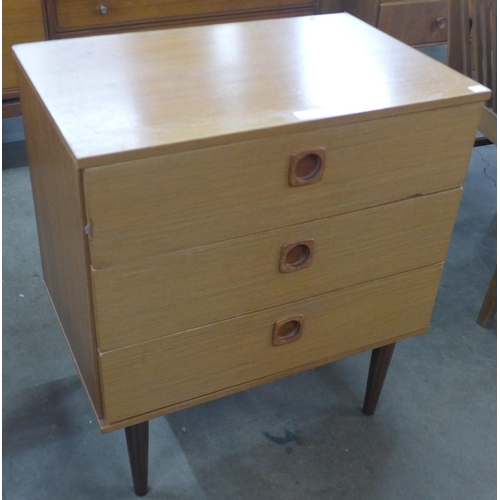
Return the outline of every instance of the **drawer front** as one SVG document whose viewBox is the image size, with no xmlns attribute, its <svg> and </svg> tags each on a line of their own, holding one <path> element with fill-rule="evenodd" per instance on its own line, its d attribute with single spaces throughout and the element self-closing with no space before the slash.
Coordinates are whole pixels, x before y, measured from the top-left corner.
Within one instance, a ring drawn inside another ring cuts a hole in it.
<svg viewBox="0 0 500 500">
<path fill-rule="evenodd" d="M 234 319 L 134 346 L 105 353 L 100 358 L 106 420 L 111 423 L 219 391 L 288 370 L 365 350 L 377 343 L 393 340 L 406 334 L 425 331 L 428 327 L 442 266 L 436 265 L 395 276 Z M 303 316 L 303 332 L 298 340 L 281 345 L 273 345 L 272 336 L 275 322 L 299 315 Z"/>
<path fill-rule="evenodd" d="M 97 27 L 107 25 L 157 21 L 170 18 L 185 17 L 208 17 L 219 14 L 232 14 L 236 13 L 288 8 L 303 8 L 309 6 L 309 12 L 313 13 L 317 3 L 306 0 L 234 0 L 230 2 L 223 0 L 193 0 L 189 1 L 177 0 L 144 0 L 131 2 L 127 0 L 104 0 L 100 1 L 88 0 L 55 0 L 58 29 L 67 29 Z"/>
<path fill-rule="evenodd" d="M 466 171 L 477 120 L 477 105 L 466 105 L 378 120 L 181 153 L 118 164 L 87 169 L 83 172 L 87 217 L 91 225 L 90 248 L 92 267 L 99 269 L 116 264 L 125 264 L 149 257 L 318 219 L 420 195 L 437 192 L 461 186 Z M 293 187 L 289 183 L 289 166 L 292 153 L 324 148 L 326 152 L 324 174 L 319 182 Z"/>
<path fill-rule="evenodd" d="M 277 230 L 178 252 L 155 258 L 92 272 L 99 349 L 103 352 L 260 310 L 436 263 L 444 260 L 462 190 L 451 191 L 382 206 Z M 280 270 L 282 260 L 289 261 L 291 265 Z"/>
<path fill-rule="evenodd" d="M 448 19 L 447 2 L 444 0 L 418 2 L 412 1 L 402 1 L 394 3 L 381 3 L 378 24 L 379 29 L 404 42 L 411 45 L 421 45 L 437 43 L 445 43 L 447 40 L 448 26 L 447 27 Z"/>
</svg>

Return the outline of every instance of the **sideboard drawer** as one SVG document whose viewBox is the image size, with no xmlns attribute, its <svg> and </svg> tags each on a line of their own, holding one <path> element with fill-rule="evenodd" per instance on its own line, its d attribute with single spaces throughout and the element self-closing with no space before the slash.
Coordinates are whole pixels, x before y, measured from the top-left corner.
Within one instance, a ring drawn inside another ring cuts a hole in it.
<svg viewBox="0 0 500 500">
<path fill-rule="evenodd" d="M 286 303 L 302 299 L 443 261 L 445 257 L 453 223 L 461 195 L 461 189 L 386 205 L 294 226 L 191 249 L 128 264 L 92 271 L 97 334 L 99 349 L 104 352 Z M 295 253 L 285 255 L 292 266 L 280 270 L 283 246 L 295 244 Z M 302 254 L 297 254 L 302 248 L 310 257 L 305 262 Z"/>
<path fill-rule="evenodd" d="M 333 358 L 369 349 L 371 346 L 413 333 L 422 333 L 427 330 L 442 268 L 439 264 L 313 298 L 241 317 L 134 346 L 102 354 L 100 360 L 105 418 L 110 423 L 209 394 L 214 397 L 213 393 L 258 379 L 303 366 L 326 363 Z M 303 315 L 303 332 L 299 339 L 283 345 L 272 345 L 273 327 L 277 321 L 295 317 Z"/>
<path fill-rule="evenodd" d="M 378 28 L 396 38 L 410 45 L 421 45 L 441 43 L 445 43 L 448 35 L 448 12 L 446 0 L 427 0 L 423 1 L 403 1 L 391 3 L 381 3 L 378 21 Z"/>
<path fill-rule="evenodd" d="M 466 172 L 471 143 L 463 137 L 473 137 L 477 118 L 477 105 L 465 105 L 327 128 L 223 146 L 209 148 L 87 169 L 83 172 L 87 221 L 91 225 L 90 254 L 92 266 L 98 269 L 121 263 L 129 263 L 140 259 L 295 224 L 461 186 Z M 293 187 L 289 184 L 289 167 L 292 153 L 324 148 L 326 153 L 324 172 L 320 181 L 313 184 Z"/>
<path fill-rule="evenodd" d="M 100 1 L 88 0 L 55 0 L 58 26 L 60 29 L 77 28 L 85 28 L 96 26 L 154 21 L 171 18 L 216 15 L 220 12 L 224 14 L 268 10 L 274 8 L 299 7 L 310 6 L 312 14 L 317 3 L 309 0 L 233 0 L 229 2 L 222 0 L 144 0 L 140 2 L 125 0 L 104 0 Z"/>
</svg>

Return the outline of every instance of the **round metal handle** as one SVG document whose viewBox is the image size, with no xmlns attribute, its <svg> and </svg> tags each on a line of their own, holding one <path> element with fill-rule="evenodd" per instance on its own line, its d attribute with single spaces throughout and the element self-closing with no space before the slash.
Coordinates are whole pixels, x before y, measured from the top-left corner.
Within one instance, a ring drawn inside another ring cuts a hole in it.
<svg viewBox="0 0 500 500">
<path fill-rule="evenodd" d="M 107 7 L 103 5 L 101 5 L 99 9 L 101 13 L 102 14 L 106 14 L 108 11 Z"/>
<path fill-rule="evenodd" d="M 436 23 L 439 29 L 444 29 L 447 25 L 447 18 L 445 17 L 441 17 L 436 20 Z"/>
</svg>

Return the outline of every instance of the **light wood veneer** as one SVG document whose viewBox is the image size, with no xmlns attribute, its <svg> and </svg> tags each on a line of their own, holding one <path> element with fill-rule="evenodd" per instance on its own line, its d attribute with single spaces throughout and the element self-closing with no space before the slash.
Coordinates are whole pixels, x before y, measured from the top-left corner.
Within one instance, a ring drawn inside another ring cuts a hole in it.
<svg viewBox="0 0 500 500">
<path fill-rule="evenodd" d="M 216 147 L 88 169 L 84 172 L 87 220 L 92 226 L 90 245 L 92 264 L 96 269 L 227 239 L 357 210 L 385 203 L 459 187 L 465 174 L 478 116 L 477 105 L 471 104 L 346 125 L 332 126 L 311 131 Z M 326 163 L 322 181 L 310 186 L 291 187 L 288 182 L 289 157 L 296 151 L 319 146 L 326 147 Z M 437 128 L 429 127 L 429 122 L 434 123 Z M 410 142 L 412 154 L 408 154 Z"/>
<path fill-rule="evenodd" d="M 103 431 L 114 430 L 314 366 L 424 332 L 428 325 L 482 105 L 489 90 L 346 14 L 326 16 L 230 24 L 28 44 L 13 48 L 18 62 L 45 282 Z M 321 150 L 322 178 L 308 185 L 290 183 L 290 161 Z M 308 265 L 291 272 L 280 270 L 283 248 L 300 241 L 310 243 Z M 293 318 L 303 320 L 301 334 L 290 343 L 287 332 L 293 332 Z"/>
<path fill-rule="evenodd" d="M 418 198 L 272 231 L 193 248 L 92 272 L 99 349 L 103 352 L 222 320 L 313 296 L 443 261 L 461 196 L 461 190 L 454 190 L 430 196 Z M 280 249 L 284 244 L 307 238 L 314 239 L 314 252 L 310 266 L 306 269 L 284 274 L 279 271 Z"/>
<path fill-rule="evenodd" d="M 76 159 L 80 168 L 84 168 L 190 150 L 323 128 L 476 102 L 486 97 L 487 91 L 476 93 L 468 88 L 476 82 L 454 74 L 450 69 L 347 14 L 332 15 L 249 22 L 93 37 L 16 46 L 14 50 Z M 349 42 L 349 51 L 333 49 L 346 46 Z M 298 117 L 295 112 L 309 112 Z"/>
<path fill-rule="evenodd" d="M 327 360 L 348 353 L 365 350 L 367 346 L 383 342 L 389 343 L 403 332 L 418 332 L 428 328 L 442 265 L 438 264 L 369 283 L 348 288 L 309 299 L 173 335 L 150 342 L 105 353 L 99 358 L 104 382 L 103 386 L 106 418 L 111 422 L 117 422 L 158 408 L 172 405 L 221 390 L 313 363 L 319 360 Z M 294 314 L 302 314 L 304 318 L 304 330 L 301 339 L 288 345 L 273 346 L 270 338 L 275 320 Z"/>
</svg>

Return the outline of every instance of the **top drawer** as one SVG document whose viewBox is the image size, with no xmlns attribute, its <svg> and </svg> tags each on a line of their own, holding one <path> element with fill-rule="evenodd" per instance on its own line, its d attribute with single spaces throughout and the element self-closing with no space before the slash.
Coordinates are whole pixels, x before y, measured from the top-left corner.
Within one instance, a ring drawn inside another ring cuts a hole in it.
<svg viewBox="0 0 500 500">
<path fill-rule="evenodd" d="M 75 29 L 106 25 L 156 21 L 176 17 L 194 17 L 226 14 L 232 14 L 273 9 L 309 7 L 312 14 L 317 3 L 306 0 L 233 0 L 229 2 L 225 0 L 142 0 L 138 1 L 122 0 L 55 0 L 57 16 L 57 24 L 59 29 Z"/>
<path fill-rule="evenodd" d="M 461 186 L 466 170 L 477 117 L 477 106 L 473 104 L 293 134 L 267 139 L 174 154 L 120 164 L 86 169 L 83 174 L 87 216 L 91 229 L 90 243 L 91 263 L 95 269 L 273 229 Z M 323 148 L 326 152 L 323 177 L 316 183 L 291 187 L 288 175 L 291 155 L 298 151 L 313 150 Z"/>
</svg>

